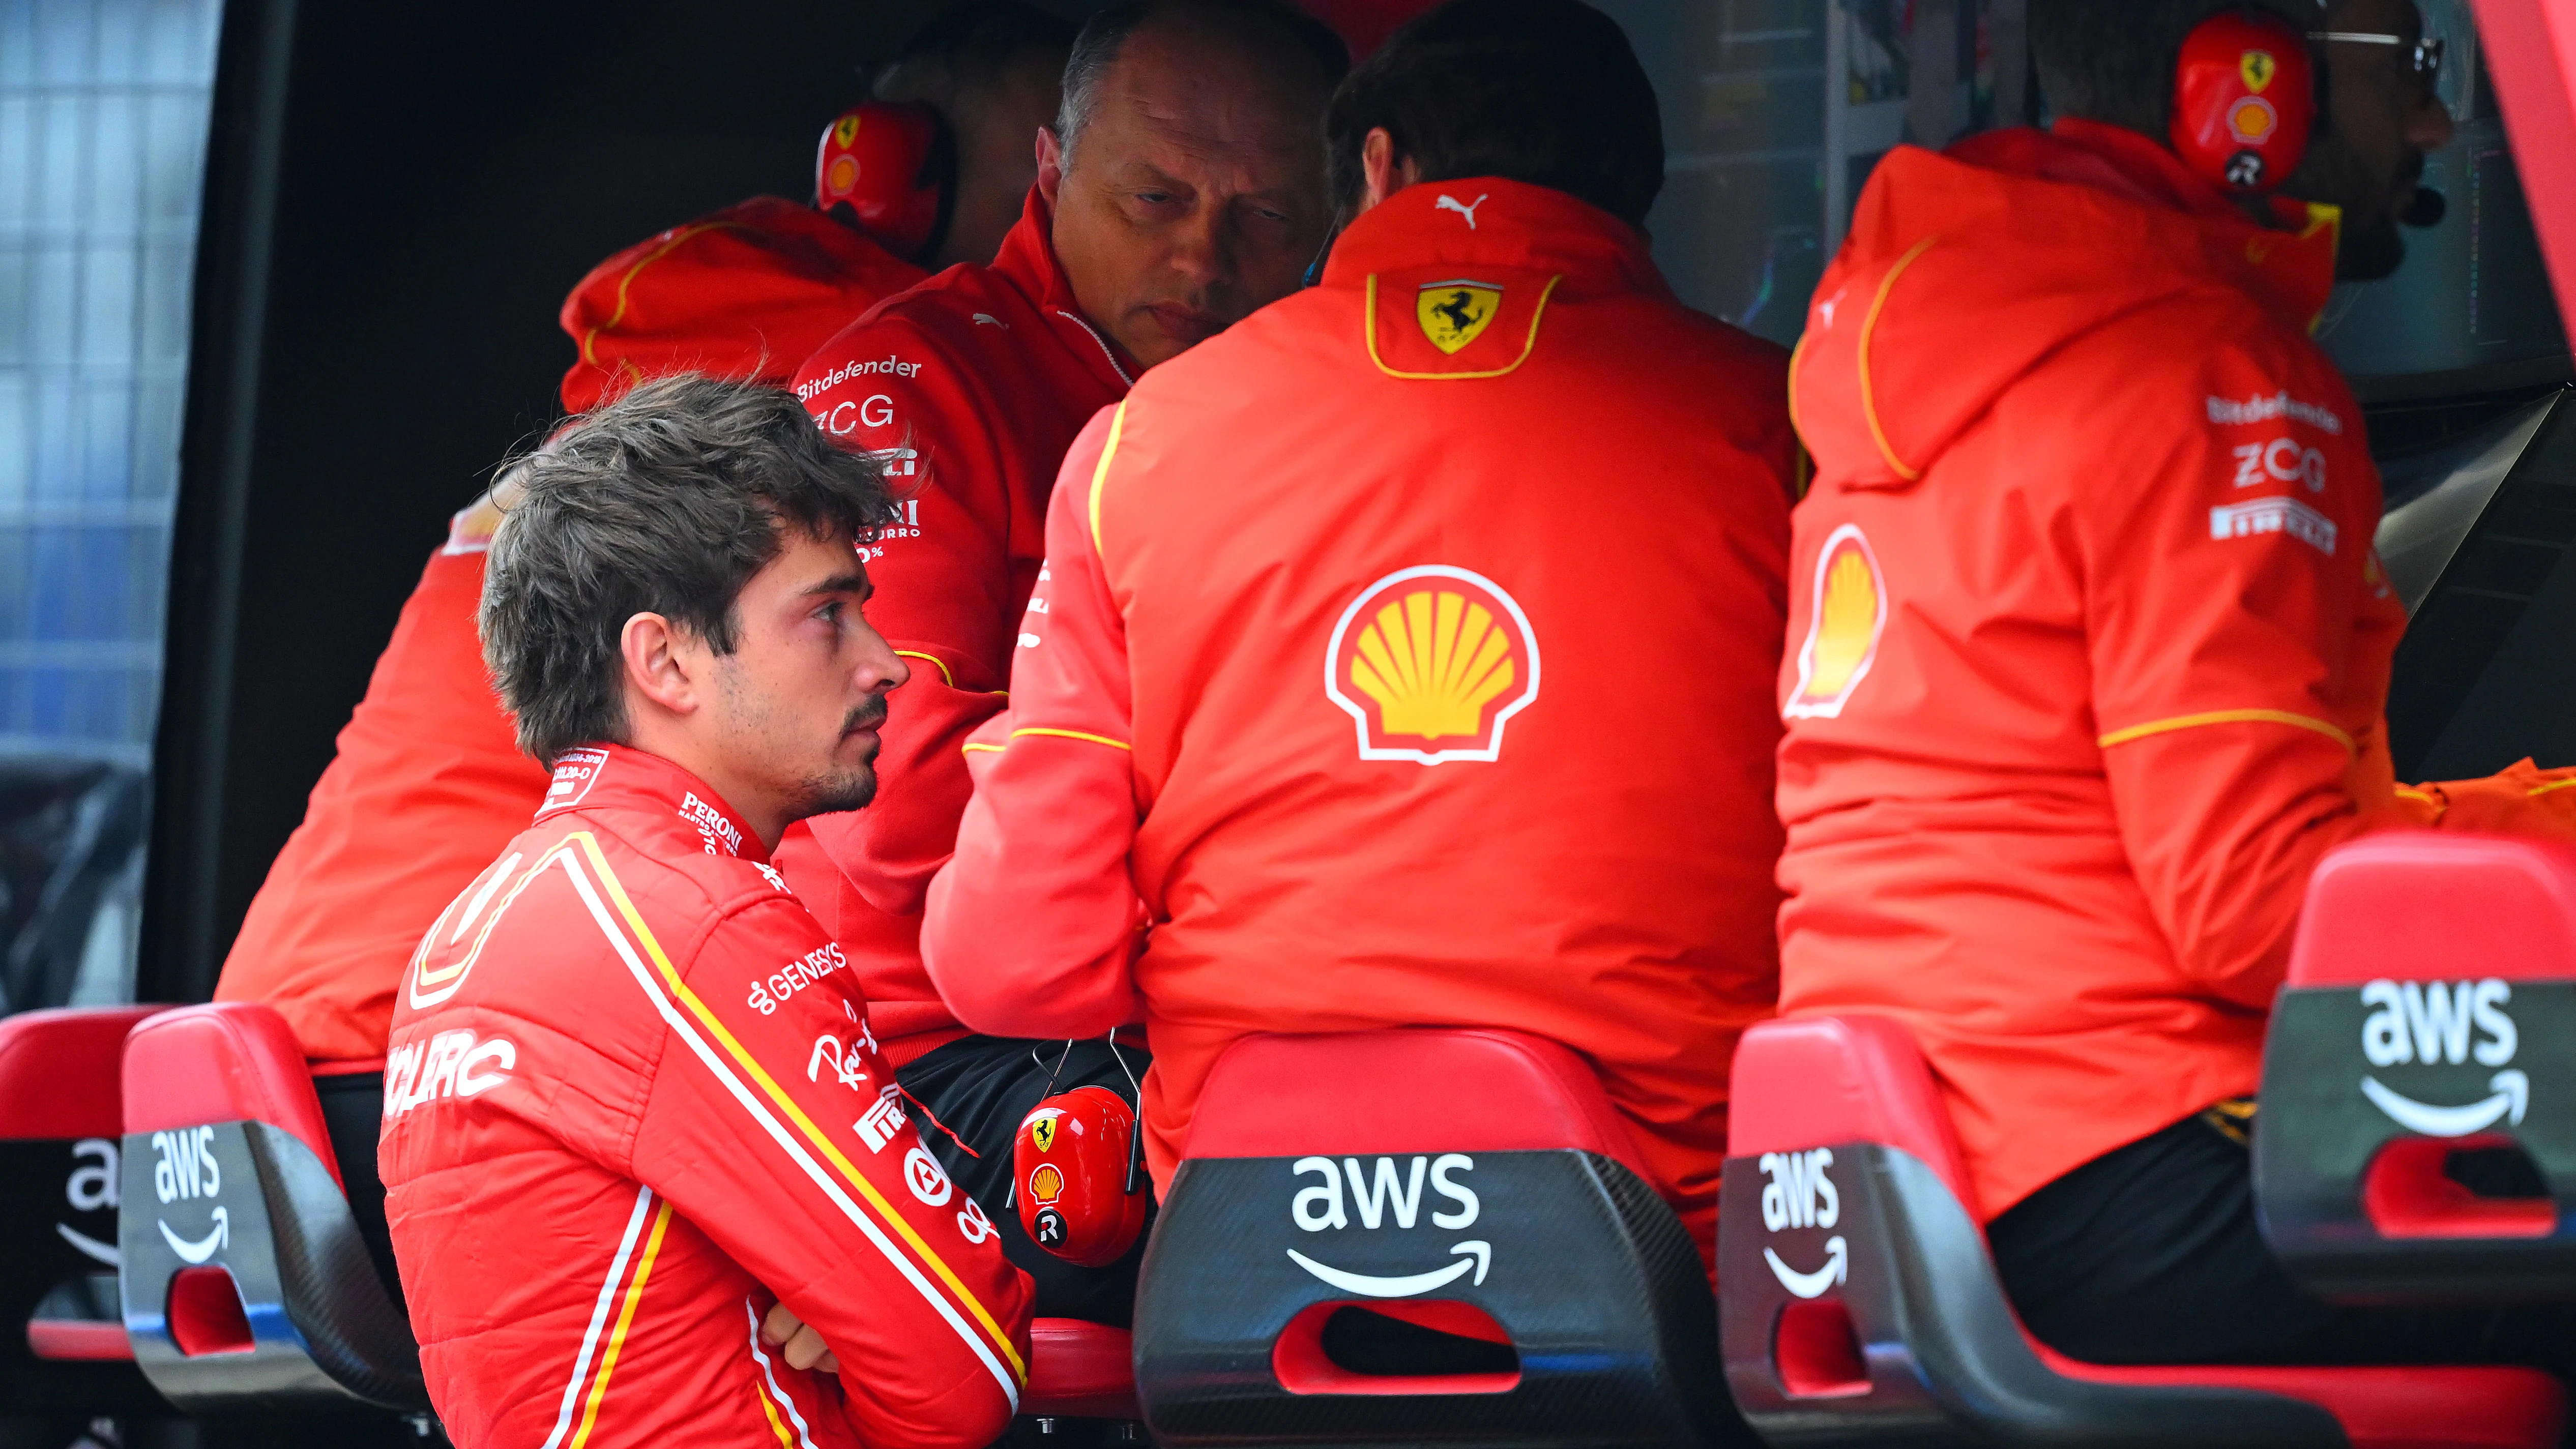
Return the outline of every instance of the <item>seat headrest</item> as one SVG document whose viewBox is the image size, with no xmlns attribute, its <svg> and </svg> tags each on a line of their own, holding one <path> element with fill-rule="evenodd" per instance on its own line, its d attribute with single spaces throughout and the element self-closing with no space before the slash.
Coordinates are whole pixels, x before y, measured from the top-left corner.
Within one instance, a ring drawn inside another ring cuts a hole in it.
<svg viewBox="0 0 2576 1449">
<path fill-rule="evenodd" d="M 306 1061 L 290 1027 L 276 1010 L 258 1003 L 220 1002 L 166 1010 L 135 1027 L 126 1039 L 122 1070 L 124 1132 L 129 1135 L 229 1121 L 259 1121 L 286 1131 L 310 1148 L 345 1191 Z"/>
<path fill-rule="evenodd" d="M 1903 1023 L 1884 1017 L 1854 1015 L 1781 1018 L 1756 1024 L 1741 1038 L 1731 1071 L 1729 1157 L 1751 1157 L 1850 1142 L 1872 1143 L 1899 1148 L 1931 1167 L 1964 1203 L 1972 1203 L 1949 1110 L 1916 1041 Z"/>
<path fill-rule="evenodd" d="M 1183 1158 L 1255 1157 L 1306 1154 L 1392 1155 L 1410 1153 L 1583 1149 L 1619 1160 L 1650 1184 L 1654 1182 L 1595 1072 L 1580 1056 L 1560 1043 L 1501 1029 L 1416 1028 L 1312 1035 L 1250 1035 L 1235 1042 L 1211 1068 L 1195 1111 Z"/>
<path fill-rule="evenodd" d="M 2576 977 L 2576 847 L 2535 839 L 2435 831 L 2401 831 L 2367 836 L 2328 852 L 2311 875 L 2288 971 L 2290 986 L 2356 986 L 2380 978 L 2425 980 L 2470 978 L 2543 979 Z"/>
<path fill-rule="evenodd" d="M 120 1068 L 124 1039 L 134 1026 L 167 1007 L 146 1005 L 97 1008 L 38 1009 L 0 1019 L 0 1140 L 116 1138 L 122 1135 Z"/>
</svg>

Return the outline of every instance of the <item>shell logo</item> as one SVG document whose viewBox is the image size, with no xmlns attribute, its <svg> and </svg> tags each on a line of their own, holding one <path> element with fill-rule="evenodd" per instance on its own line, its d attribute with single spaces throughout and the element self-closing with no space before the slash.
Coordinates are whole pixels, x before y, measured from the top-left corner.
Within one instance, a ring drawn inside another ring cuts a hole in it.
<svg viewBox="0 0 2576 1449">
<path fill-rule="evenodd" d="M 1813 578 L 1809 629 L 1797 656 L 1798 679 L 1783 710 L 1784 718 L 1837 717 L 1871 667 L 1888 612 L 1885 581 L 1866 538 L 1858 525 L 1844 524 L 1832 531 L 1818 555 Z"/>
<path fill-rule="evenodd" d="M 1538 697 L 1541 661 L 1533 630 L 1518 603 L 1495 582 L 1473 572 L 1445 565 L 1424 565 L 1393 572 L 1366 587 L 1343 612 L 1328 645 L 1325 682 L 1328 698 L 1353 718 L 1362 760 L 1412 760 L 1427 766 L 1454 760 L 1497 760 L 1507 721 Z"/>
<path fill-rule="evenodd" d="M 1051 1205 L 1057 1201 L 1063 1190 L 1063 1174 L 1053 1163 L 1047 1163 L 1038 1167 L 1031 1175 L 1029 1185 L 1032 1197 L 1041 1204 Z"/>
<path fill-rule="evenodd" d="M 2233 139 L 2242 144 L 2258 145 L 2270 138 L 2279 125 L 2278 113 L 2270 102 L 2254 95 L 2239 99 L 2228 112 L 2228 124 Z"/>
</svg>

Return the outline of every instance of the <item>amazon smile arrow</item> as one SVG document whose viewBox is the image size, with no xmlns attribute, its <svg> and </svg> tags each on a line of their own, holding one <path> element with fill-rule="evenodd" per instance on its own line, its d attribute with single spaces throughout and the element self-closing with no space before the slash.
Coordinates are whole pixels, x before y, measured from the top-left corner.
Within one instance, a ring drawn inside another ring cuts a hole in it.
<svg viewBox="0 0 2576 1449">
<path fill-rule="evenodd" d="M 1787 1290 L 1800 1298 L 1811 1299 L 1818 1297 L 1829 1288 L 1847 1281 L 1848 1248 L 1844 1237 L 1837 1235 L 1826 1240 L 1827 1263 L 1813 1272 L 1802 1273 L 1792 1269 L 1772 1248 L 1765 1247 L 1764 1256 L 1775 1275 Z"/>
<path fill-rule="evenodd" d="M 1366 1275 L 1348 1272 L 1317 1261 L 1291 1249 L 1286 1254 L 1306 1271 L 1332 1286 L 1366 1297 L 1393 1298 L 1416 1296 L 1444 1286 L 1474 1269 L 1473 1284 L 1482 1285 L 1491 1262 L 1491 1246 L 1481 1239 L 1458 1243 L 1450 1250 L 1453 1255 L 1472 1255 L 1441 1269 L 1400 1277 Z"/>
<path fill-rule="evenodd" d="M 2521 1069 L 2508 1069 L 2497 1072 L 2488 1082 L 2493 1095 L 2465 1106 L 2445 1107 L 2415 1101 L 2366 1076 L 2360 1083 L 2363 1094 L 2388 1117 L 2415 1133 L 2439 1137 L 2463 1137 L 2483 1130 L 2502 1119 L 2518 1126 L 2528 1107 L 2529 1089 L 2528 1077 Z"/>
</svg>

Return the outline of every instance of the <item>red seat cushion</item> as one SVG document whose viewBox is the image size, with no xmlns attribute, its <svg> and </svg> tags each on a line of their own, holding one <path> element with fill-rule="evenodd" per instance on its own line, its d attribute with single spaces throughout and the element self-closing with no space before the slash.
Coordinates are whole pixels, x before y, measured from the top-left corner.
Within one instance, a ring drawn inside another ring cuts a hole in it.
<svg viewBox="0 0 2576 1449">
<path fill-rule="evenodd" d="M 1132 1340 L 1130 1330 L 1077 1320 L 1042 1318 L 1032 1320 L 1029 1374 L 1018 1412 L 1028 1416 L 1140 1419 L 1134 1386 Z"/>
<path fill-rule="evenodd" d="M 2334 1414 L 2357 1449 L 2549 1449 L 2558 1444 L 2565 1413 L 2564 1391 L 2553 1376 L 2537 1370 L 2500 1367 L 2444 1367 L 2102 1366 L 2076 1362 L 2034 1343 L 2046 1366 L 2067 1377 L 2108 1384 L 2215 1386 L 2269 1392 L 2310 1402 Z"/>
<path fill-rule="evenodd" d="M 1184 1158 L 1258 1157 L 1313 1153 L 1368 1154 L 1583 1149 L 1620 1161 L 1647 1182 L 1654 1182 L 1591 1066 L 1562 1044 L 1505 1030 L 1426 1028 L 1309 1035 L 1252 1035 L 1235 1042 L 1213 1066 L 1194 1114 Z"/>
<path fill-rule="evenodd" d="M 2576 977 L 2576 848 L 2540 839 L 2405 830 L 2369 836 L 2327 853 L 2311 876 L 2287 977 L 2291 986 L 2357 986 L 2375 979 L 2454 980 L 2463 978 L 2556 979 Z"/>
<path fill-rule="evenodd" d="M 1854 1015 L 1778 1019 L 1754 1025 L 1741 1039 L 1731 1072 L 1728 1156 L 1753 1158 L 1767 1152 L 1800 1150 L 1844 1142 L 1874 1143 L 1899 1148 L 1931 1167 L 1962 1202 L 1968 1202 L 1962 1160 L 1948 1110 L 1917 1044 L 1903 1024 L 1881 1017 Z"/>
<path fill-rule="evenodd" d="M 123 1132 L 119 1086 L 122 1051 L 126 1035 L 136 1024 L 168 1008 L 148 1005 L 34 1010 L 0 1019 L 0 1140 L 118 1138 Z"/>
<path fill-rule="evenodd" d="M 127 1038 L 122 1070 L 124 1132 L 130 1135 L 230 1121 L 261 1121 L 289 1132 L 311 1149 L 339 1183 L 340 1176 L 317 1097 L 298 1042 L 280 1013 L 257 1003 L 223 1002 L 166 1010 L 135 1027 Z"/>
</svg>

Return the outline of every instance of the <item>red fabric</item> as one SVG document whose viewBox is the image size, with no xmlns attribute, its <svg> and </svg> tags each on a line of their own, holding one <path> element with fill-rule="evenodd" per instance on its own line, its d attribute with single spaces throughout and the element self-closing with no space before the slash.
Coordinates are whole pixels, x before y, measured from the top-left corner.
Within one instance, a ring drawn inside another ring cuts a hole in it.
<svg viewBox="0 0 2576 1449">
<path fill-rule="evenodd" d="M 569 1413 L 610 1442 L 691 1445 L 770 1443 L 789 1419 L 816 1445 L 984 1445 L 1004 1430 L 1027 1359 L 1029 1284 L 1003 1257 L 991 1226 L 938 1167 L 902 1114 L 843 958 L 768 866 L 761 843 L 704 783 L 657 757 L 613 746 L 566 756 L 539 816 L 432 927 L 394 1018 L 380 1159 L 396 1251 L 432 1400 L 458 1443 L 543 1443 Z M 837 1381 L 791 1368 L 756 1341 L 756 1320 L 779 1299 L 824 1337 L 842 1367 Z"/>
<path fill-rule="evenodd" d="M 2341 847 L 2322 858 L 2309 881 L 2301 928 L 2287 967 L 2288 985 L 2357 987 L 2376 979 L 2452 980 L 2497 977 L 2509 980 L 2552 980 L 2576 975 L 2576 845 L 2541 839 L 2406 831 L 2377 834 Z"/>
<path fill-rule="evenodd" d="M 1921 1043 L 1958 1127 L 1981 1220 L 2084 1161 L 2257 1085 L 2266 1009 L 2282 977 L 2307 871 L 2331 845 L 2402 819 L 2380 724 L 2392 649 L 2405 621 L 2370 548 L 2381 499 L 2357 404 L 2305 331 L 2331 287 L 2333 226 L 2258 230 L 2143 136 L 2075 122 L 1980 137 L 1949 157 L 1899 147 L 1866 187 L 1848 243 L 1820 285 L 1793 376 L 1793 404 L 1817 474 L 1796 521 L 1781 757 L 1783 1012 L 1892 1016 Z M 2527 797 L 2490 810 L 2538 828 L 2560 817 Z"/>
<path fill-rule="evenodd" d="M 1588 1058 L 1696 1241 L 1710 1241 L 1723 1148 L 1726 1066 L 1740 1029 L 1769 1013 L 1774 989 L 1771 751 L 1778 727 L 1762 684 L 1776 663 L 1792 445 L 1779 408 L 1778 352 L 1673 302 L 1634 230 L 1559 193 L 1486 178 L 1405 189 L 1343 233 L 1323 280 L 1154 371 L 1118 412 L 1098 419 L 1068 457 L 1050 511 L 1047 574 L 1022 623 L 1009 710 L 970 745 L 977 781 L 954 861 L 936 883 L 922 941 L 935 981 L 967 1025 L 1006 1036 L 1092 1036 L 1145 1008 L 1156 1063 L 1143 1088 L 1149 1163 L 1167 1182 L 1211 1065 L 1240 1036 L 1426 1025 L 1495 1027 L 1555 1039 Z"/>
<path fill-rule="evenodd" d="M 641 241 L 595 266 L 567 296 L 558 320 L 579 351 L 560 388 L 566 411 L 585 412 L 640 378 L 687 370 L 782 385 L 811 350 L 876 302 L 921 280 L 926 274 L 858 231 L 804 204 L 767 196 L 750 199 Z"/>
<path fill-rule="evenodd" d="M 1216 1158 L 1318 1153 L 1363 1155 L 1447 1151 L 1519 1151 L 1579 1148 L 1615 1159 L 1651 1182 L 1655 1176 L 1604 1093 L 1598 1075 L 1567 1047 L 1543 1038 L 1507 1031 L 1417 1029 L 1290 1036 L 1255 1034 L 1238 1039 L 1209 1071 L 1182 1158 Z"/>
<path fill-rule="evenodd" d="M 863 553 L 875 590 L 868 619 L 911 664 L 911 680 L 892 695 L 878 759 L 879 801 L 869 809 L 809 821 L 818 850 L 783 854 L 781 866 L 808 899 L 834 898 L 835 936 L 852 955 L 891 1055 L 906 1060 L 964 1033 L 921 969 L 918 939 L 922 892 L 954 847 L 958 819 L 972 786 L 958 751 L 967 733 L 1003 707 L 1013 642 L 1043 557 L 1046 499 L 1066 450 L 1091 415 L 1123 396 L 1136 368 L 1083 319 L 1052 252 L 1050 214 L 1036 190 L 991 266 L 960 265 L 878 307 L 820 348 L 797 374 L 795 388 L 822 427 L 848 445 L 876 452 L 905 503 L 905 519 Z"/>
<path fill-rule="evenodd" d="M 133 1027 L 167 1007 L 149 1006 L 39 1009 L 0 1018 L 0 1140 L 56 1140 L 122 1137 L 120 1075 L 125 1039 Z"/>
<path fill-rule="evenodd" d="M 278 1012 L 257 1003 L 212 1003 L 162 1011 L 131 1030 L 122 1061 L 123 1133 L 129 1136 L 211 1124 L 257 1121 L 283 1129 L 308 1146 L 339 1184 L 342 1180 L 315 1090 L 290 1027 Z"/>
<path fill-rule="evenodd" d="M 265 1002 L 285 1013 L 319 1073 L 370 1068 L 382 1059 L 395 983 L 426 925 L 528 820 L 545 789 L 546 771 L 517 751 L 511 721 L 490 688 L 475 627 L 488 536 L 499 516 L 487 504 L 457 515 L 448 543 L 429 560 L 297 830 L 272 864 L 225 961 L 216 999 Z M 782 384 L 806 350 L 874 301 L 922 276 L 848 228 L 796 203 L 760 197 L 655 237 L 600 265 L 566 301 L 562 320 L 585 356 L 565 378 L 563 404 L 575 413 L 594 405 L 613 379 L 688 367 Z"/>
<path fill-rule="evenodd" d="M 215 1000 L 266 1003 L 286 1016 L 307 1056 L 322 1064 L 382 1058 L 397 980 L 424 927 L 526 821 L 545 789 L 545 772 L 517 751 L 509 718 L 488 686 L 475 627 L 484 563 L 483 541 L 461 529 L 429 562 L 310 801 L 305 819 L 280 852 L 237 933 L 216 989 Z"/>
</svg>

